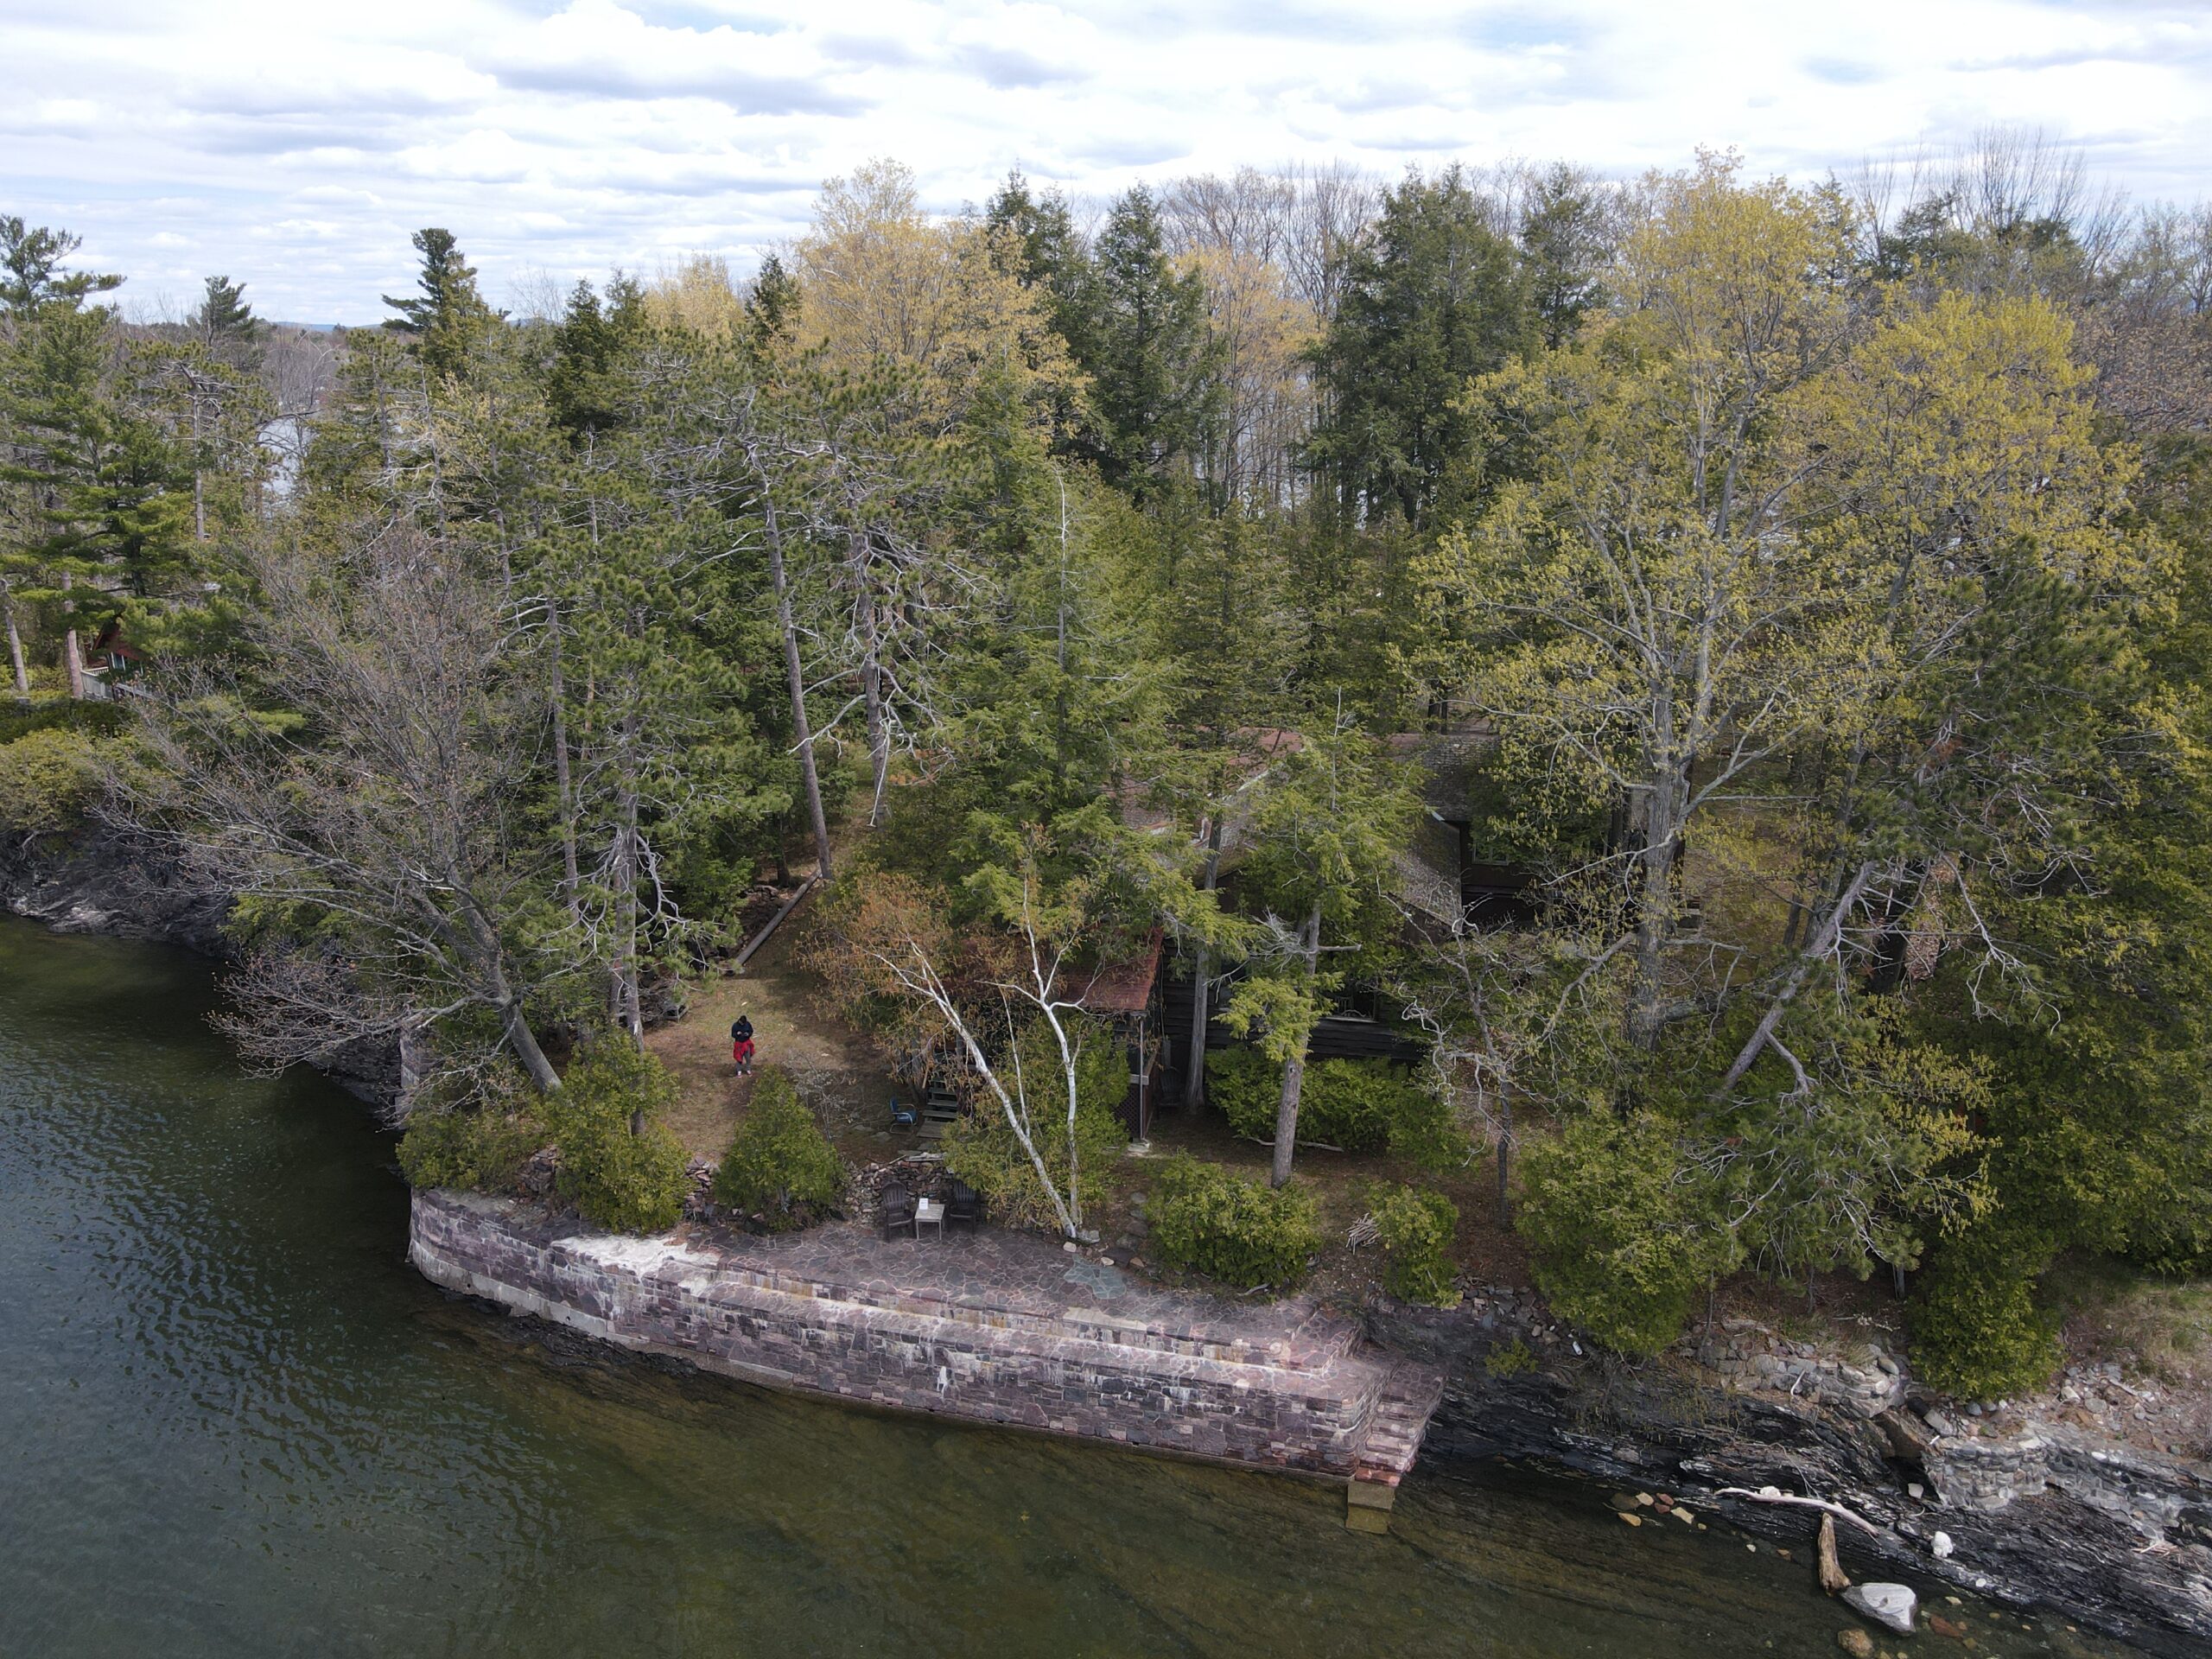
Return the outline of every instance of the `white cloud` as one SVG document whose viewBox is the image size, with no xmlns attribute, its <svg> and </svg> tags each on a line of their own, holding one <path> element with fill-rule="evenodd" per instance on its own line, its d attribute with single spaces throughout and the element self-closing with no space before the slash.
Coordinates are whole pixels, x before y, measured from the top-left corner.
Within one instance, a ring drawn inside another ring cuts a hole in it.
<svg viewBox="0 0 2212 1659">
<path fill-rule="evenodd" d="M 1847 10 L 1746 6 L 1741 0 L 1510 0 L 1504 3 L 1353 0 L 853 0 L 804 10 L 741 0 L 390 0 L 352 9 L 238 0 L 210 28 L 205 12 L 124 0 L 14 0 L 0 26 L 0 60 L 27 96 L 0 102 L 0 209 L 82 232 L 88 254 L 149 289 L 218 270 L 249 281 L 265 315 L 366 321 L 409 277 L 408 231 L 432 222 L 454 228 L 497 294 L 530 271 L 568 280 L 702 247 L 749 263 L 755 249 L 797 230 L 818 180 L 879 154 L 909 162 L 937 207 L 981 200 L 1015 162 L 1088 196 L 1191 170 L 1340 156 L 1389 174 L 1410 162 L 1562 156 L 1618 172 L 1682 162 L 1698 144 L 1739 147 L 1755 167 L 1808 176 L 1870 157 L 1945 148 L 1988 122 L 2038 124 L 2140 197 L 2205 194 L 2212 137 L 2212 16 L 2189 0 L 2093 7 L 2035 0 L 1865 0 Z"/>
</svg>

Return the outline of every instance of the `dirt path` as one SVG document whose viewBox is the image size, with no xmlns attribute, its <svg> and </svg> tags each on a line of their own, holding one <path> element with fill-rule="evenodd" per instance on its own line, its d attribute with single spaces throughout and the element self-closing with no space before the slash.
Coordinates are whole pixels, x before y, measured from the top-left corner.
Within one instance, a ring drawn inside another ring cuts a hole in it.
<svg viewBox="0 0 2212 1659">
<path fill-rule="evenodd" d="M 682 1100 L 668 1121 L 693 1155 L 719 1160 L 751 1095 L 752 1081 L 734 1075 L 728 1031 L 740 1012 L 750 1016 L 755 1030 L 756 1065 L 780 1065 L 791 1071 L 835 1141 L 880 1129 L 887 1119 L 892 1084 L 864 1038 L 819 1008 L 806 977 L 789 959 L 793 933 L 787 925 L 756 955 L 741 975 L 695 984 L 686 1017 L 649 1034 L 647 1043 L 683 1085 Z"/>
</svg>

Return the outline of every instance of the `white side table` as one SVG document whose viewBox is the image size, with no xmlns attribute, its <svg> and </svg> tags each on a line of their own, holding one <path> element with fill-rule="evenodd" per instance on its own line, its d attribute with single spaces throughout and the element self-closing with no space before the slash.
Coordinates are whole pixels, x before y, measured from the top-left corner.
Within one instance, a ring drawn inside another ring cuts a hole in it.
<svg viewBox="0 0 2212 1659">
<path fill-rule="evenodd" d="M 940 1240 L 944 1237 L 944 1204 L 925 1197 L 918 1201 L 915 1215 L 916 1236 L 918 1239 L 919 1228 L 925 1225 L 934 1227 Z"/>
</svg>

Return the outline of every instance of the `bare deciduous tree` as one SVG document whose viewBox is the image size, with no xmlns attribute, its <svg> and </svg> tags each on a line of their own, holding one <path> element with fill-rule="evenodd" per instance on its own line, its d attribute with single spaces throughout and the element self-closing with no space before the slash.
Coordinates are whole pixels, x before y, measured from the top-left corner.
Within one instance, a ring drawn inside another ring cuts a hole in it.
<svg viewBox="0 0 2212 1659">
<path fill-rule="evenodd" d="M 121 783 L 118 809 L 134 826 L 177 847 L 183 865 L 210 887 L 235 896 L 247 957 L 228 982 L 233 1007 L 222 1022 L 251 1057 L 273 1066 L 323 1059 L 362 1038 L 394 1038 L 427 1023 L 487 1014 L 493 1035 L 478 1050 L 508 1046 L 542 1090 L 560 1083 L 529 1025 L 529 1004 L 561 971 L 557 954 L 540 949 L 561 916 L 545 839 L 528 820 L 529 729 L 543 696 L 517 683 L 505 659 L 508 622 L 494 596 L 434 541 L 395 527 L 331 560 L 296 544 L 249 556 L 264 601 L 251 624 L 263 703 L 249 702 L 238 672 L 220 665 L 186 670 L 144 702 L 142 731 L 155 765 Z"/>
</svg>

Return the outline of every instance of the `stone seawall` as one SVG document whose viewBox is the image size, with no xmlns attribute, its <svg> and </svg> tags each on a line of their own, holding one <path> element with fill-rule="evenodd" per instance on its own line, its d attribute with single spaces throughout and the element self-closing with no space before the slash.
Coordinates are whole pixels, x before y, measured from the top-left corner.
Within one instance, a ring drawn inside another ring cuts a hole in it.
<svg viewBox="0 0 2212 1659">
<path fill-rule="evenodd" d="M 1155 1291 L 1110 1269 L 1067 1258 L 1041 1242 L 999 1234 L 886 1243 L 849 1227 L 777 1240 L 680 1235 L 644 1238 L 607 1235 L 513 1201 L 453 1192 L 417 1192 L 412 1200 L 410 1260 L 435 1282 L 632 1349 L 663 1353 L 744 1380 L 877 1406 L 1084 1437 L 1155 1452 L 1350 1480 L 1371 1508 L 1385 1509 L 1441 1391 L 1441 1376 L 1365 1345 L 1357 1325 L 1294 1302 L 1261 1309 Z"/>
</svg>

